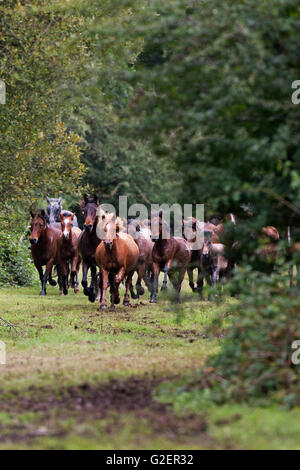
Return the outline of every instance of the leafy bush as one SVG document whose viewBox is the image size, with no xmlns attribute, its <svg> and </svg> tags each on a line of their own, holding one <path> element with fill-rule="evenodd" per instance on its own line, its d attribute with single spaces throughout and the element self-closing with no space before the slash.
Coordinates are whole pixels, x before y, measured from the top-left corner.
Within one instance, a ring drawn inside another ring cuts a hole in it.
<svg viewBox="0 0 300 470">
<path fill-rule="evenodd" d="M 32 264 L 28 247 L 28 243 L 24 242 L 19 244 L 20 234 L 15 233 L 2 230 L 0 230 L 0 286 L 18 285 L 23 286 L 28 285 L 32 282 L 34 273 L 34 268 Z"/>
<path fill-rule="evenodd" d="M 201 388 L 209 388 L 212 398 L 219 403 L 231 400 L 240 401 L 250 401 L 257 398 L 262 404 L 271 399 L 289 406 L 300 406 L 300 366 L 292 364 L 292 344 L 294 340 L 300 339 L 300 299 L 299 290 L 288 288 L 286 277 L 276 275 L 268 276 L 257 273 L 253 273 L 248 275 L 248 282 L 242 285 L 241 301 L 233 308 L 235 315 L 220 351 L 217 355 L 210 358 L 201 374 Z"/>
</svg>

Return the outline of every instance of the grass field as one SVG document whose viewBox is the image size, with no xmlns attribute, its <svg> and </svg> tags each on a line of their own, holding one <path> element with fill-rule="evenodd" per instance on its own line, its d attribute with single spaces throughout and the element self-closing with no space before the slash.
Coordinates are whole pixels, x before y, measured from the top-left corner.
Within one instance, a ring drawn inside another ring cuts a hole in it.
<svg viewBox="0 0 300 470">
<path fill-rule="evenodd" d="M 205 393 L 192 390 L 185 386 L 189 379 L 202 365 L 208 355 L 218 351 L 222 338 L 208 338 L 204 331 L 215 316 L 229 311 L 234 300 L 226 298 L 221 305 L 214 302 L 201 302 L 191 294 L 185 281 L 181 306 L 174 306 L 167 295 L 160 293 L 156 306 L 148 303 L 148 292 L 138 301 L 132 301 L 132 307 L 118 306 L 115 312 L 106 311 L 100 314 L 98 304 L 91 304 L 81 292 L 76 296 L 71 290 L 67 297 L 60 297 L 57 288 L 48 287 L 48 295 L 44 298 L 39 297 L 39 287 L 0 290 L 1 316 L 24 329 L 24 334 L 19 337 L 0 327 L 0 338 L 6 343 L 7 363 L 0 366 L 0 449 L 241 449 L 300 449 L 300 410 L 289 411 L 277 408 L 258 408 L 241 405 L 216 406 L 207 399 Z"/>
</svg>

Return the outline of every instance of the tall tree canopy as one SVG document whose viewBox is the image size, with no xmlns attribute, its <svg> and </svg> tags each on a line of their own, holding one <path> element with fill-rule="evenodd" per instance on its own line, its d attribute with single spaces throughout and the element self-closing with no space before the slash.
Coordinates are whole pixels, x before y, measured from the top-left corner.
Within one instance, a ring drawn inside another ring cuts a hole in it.
<svg viewBox="0 0 300 470">
<path fill-rule="evenodd" d="M 240 204 L 251 203 L 261 222 L 282 225 L 299 220 L 299 213 L 290 210 L 290 203 L 296 205 L 300 198 L 300 107 L 291 103 L 292 82 L 300 77 L 299 53 L 300 33 L 299 25 L 300 13 L 299 1 L 291 0 L 271 0 L 258 2 L 254 0 L 190 1 L 169 0 L 165 2 L 154 2 L 133 21 L 128 35 L 144 36 L 144 48 L 128 79 L 135 85 L 135 97 L 124 125 L 127 130 L 151 140 L 154 152 L 174 161 L 183 176 L 182 201 L 189 202 L 196 200 L 209 205 L 211 210 L 241 212 Z"/>
</svg>

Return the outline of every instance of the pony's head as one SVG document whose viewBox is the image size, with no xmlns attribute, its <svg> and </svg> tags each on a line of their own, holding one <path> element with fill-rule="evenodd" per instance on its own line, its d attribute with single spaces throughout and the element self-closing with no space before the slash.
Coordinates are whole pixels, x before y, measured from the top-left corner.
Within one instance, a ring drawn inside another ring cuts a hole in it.
<svg viewBox="0 0 300 470">
<path fill-rule="evenodd" d="M 151 239 L 154 243 L 155 242 L 164 238 L 166 239 L 170 238 L 170 228 L 167 222 L 164 220 L 163 215 L 163 211 L 160 210 L 159 212 L 152 212 L 151 217 L 150 225 L 151 235 Z"/>
<path fill-rule="evenodd" d="M 106 250 L 111 250 L 115 239 L 119 238 L 119 232 L 124 231 L 124 226 L 122 221 L 120 217 L 118 217 L 113 213 L 104 212 L 103 210 L 98 211 L 99 217 L 97 227 L 97 235 L 102 241 L 103 239 L 104 246 Z"/>
<path fill-rule="evenodd" d="M 73 225 L 73 221 L 75 214 L 73 213 L 72 215 L 68 216 L 61 213 L 60 215 L 61 223 L 62 237 L 67 240 L 70 239 L 71 235 L 72 225 Z"/>
<path fill-rule="evenodd" d="M 81 210 L 84 217 L 84 230 L 91 233 L 98 220 L 97 211 L 100 204 L 99 200 L 96 194 L 95 194 L 91 197 L 90 197 L 85 194 L 84 194 L 82 199 L 79 204 Z"/>
<path fill-rule="evenodd" d="M 48 217 L 44 210 L 45 209 L 40 209 L 37 214 L 32 211 L 30 211 L 31 219 L 30 225 L 30 229 L 31 233 L 29 239 L 30 239 L 30 243 L 33 245 L 37 244 L 40 237 L 42 235 L 46 228 L 49 221 Z"/>
<path fill-rule="evenodd" d="M 49 217 L 49 223 L 54 223 L 59 221 L 60 219 L 60 214 L 62 210 L 62 197 L 56 198 L 50 198 L 46 195 L 46 199 L 48 203 L 47 209 L 47 213 Z"/>
</svg>

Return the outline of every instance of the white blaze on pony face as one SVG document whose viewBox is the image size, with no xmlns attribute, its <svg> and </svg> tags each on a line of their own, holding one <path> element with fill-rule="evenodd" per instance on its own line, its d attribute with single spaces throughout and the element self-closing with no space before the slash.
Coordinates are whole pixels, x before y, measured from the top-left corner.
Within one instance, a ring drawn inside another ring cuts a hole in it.
<svg viewBox="0 0 300 470">
<path fill-rule="evenodd" d="M 68 217 L 66 220 L 65 218 L 63 222 L 64 226 L 63 237 L 65 238 L 69 238 L 70 225 L 70 221 Z"/>
</svg>

